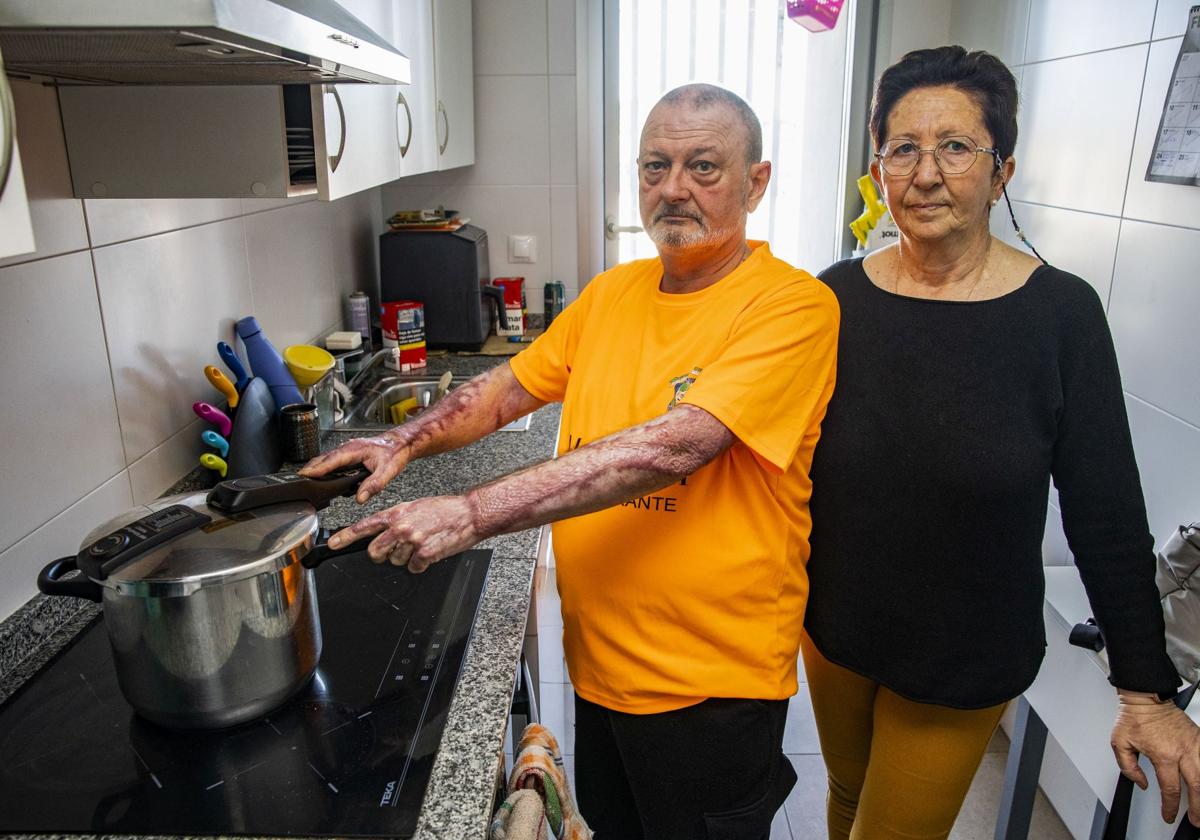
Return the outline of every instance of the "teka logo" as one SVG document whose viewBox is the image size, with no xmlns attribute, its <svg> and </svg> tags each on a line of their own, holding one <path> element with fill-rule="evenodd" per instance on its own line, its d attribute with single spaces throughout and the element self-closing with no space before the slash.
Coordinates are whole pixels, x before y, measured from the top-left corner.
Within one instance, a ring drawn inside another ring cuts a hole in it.
<svg viewBox="0 0 1200 840">
<path fill-rule="evenodd" d="M 397 781 L 388 781 L 379 804 L 381 807 L 392 804 L 393 797 L 395 793 Z"/>
</svg>

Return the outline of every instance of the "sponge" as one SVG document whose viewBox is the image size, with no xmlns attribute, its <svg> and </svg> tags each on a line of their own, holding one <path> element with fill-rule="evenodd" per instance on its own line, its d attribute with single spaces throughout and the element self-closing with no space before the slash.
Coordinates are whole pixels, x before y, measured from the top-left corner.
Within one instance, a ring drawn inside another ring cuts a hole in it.
<svg viewBox="0 0 1200 840">
<path fill-rule="evenodd" d="M 338 331 L 331 334 L 325 338 L 325 345 L 327 349 L 343 351 L 356 349 L 362 345 L 362 335 L 356 331 Z"/>
</svg>

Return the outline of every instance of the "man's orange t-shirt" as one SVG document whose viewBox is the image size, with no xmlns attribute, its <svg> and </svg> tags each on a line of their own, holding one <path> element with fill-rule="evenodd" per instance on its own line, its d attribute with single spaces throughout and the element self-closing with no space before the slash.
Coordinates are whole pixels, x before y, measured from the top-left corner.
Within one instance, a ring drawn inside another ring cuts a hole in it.
<svg viewBox="0 0 1200 840">
<path fill-rule="evenodd" d="M 752 242 L 753 253 L 734 271 L 711 286 L 690 294 L 666 294 L 659 289 L 663 266 L 657 258 L 626 263 L 597 276 L 539 339 L 510 362 L 516 378 L 529 393 L 546 402 L 563 401 L 559 454 L 660 415 L 679 403 L 696 406 L 718 418 L 737 438 L 733 446 L 680 483 L 604 510 L 554 523 L 553 537 L 564 622 L 564 648 L 573 686 L 581 697 L 613 710 L 642 714 L 682 708 L 712 697 L 784 699 L 797 691 L 796 662 L 807 593 L 810 481 L 808 473 L 825 409 L 833 389 L 839 312 L 834 294 L 815 278 L 773 257 L 765 243 Z"/>
</svg>

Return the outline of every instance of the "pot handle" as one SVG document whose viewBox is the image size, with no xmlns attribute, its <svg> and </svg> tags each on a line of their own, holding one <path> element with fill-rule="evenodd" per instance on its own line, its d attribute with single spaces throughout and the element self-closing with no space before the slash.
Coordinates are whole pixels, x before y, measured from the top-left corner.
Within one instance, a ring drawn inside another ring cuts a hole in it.
<svg viewBox="0 0 1200 840">
<path fill-rule="evenodd" d="M 62 580 L 64 574 L 78 570 L 76 556 L 68 556 L 53 561 L 40 571 L 37 581 L 38 590 L 49 596 L 70 596 L 84 598 L 98 603 L 102 601 L 102 586 L 83 575 L 71 580 Z"/>
<path fill-rule="evenodd" d="M 301 563 L 305 568 L 314 569 L 324 561 L 332 558 L 365 551 L 370 543 L 378 534 L 375 534 L 362 538 L 339 549 L 331 549 L 328 545 L 328 539 L 331 533 L 328 529 L 322 528 L 316 542 L 311 550 L 301 559 Z"/>
</svg>

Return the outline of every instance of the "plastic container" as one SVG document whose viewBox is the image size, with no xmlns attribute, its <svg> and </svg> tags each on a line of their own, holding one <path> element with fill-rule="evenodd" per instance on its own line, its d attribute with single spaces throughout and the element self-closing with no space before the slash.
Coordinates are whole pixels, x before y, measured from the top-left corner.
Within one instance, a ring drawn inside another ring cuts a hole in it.
<svg viewBox="0 0 1200 840">
<path fill-rule="evenodd" d="M 263 334 L 260 326 L 254 316 L 248 316 L 236 322 L 237 331 L 245 346 L 248 359 L 254 376 L 263 379 L 269 388 L 276 407 L 291 404 L 304 402 L 296 382 L 278 351 Z"/>
</svg>

